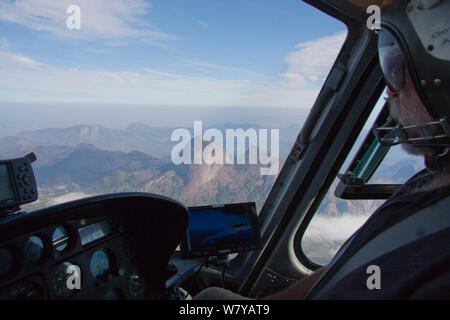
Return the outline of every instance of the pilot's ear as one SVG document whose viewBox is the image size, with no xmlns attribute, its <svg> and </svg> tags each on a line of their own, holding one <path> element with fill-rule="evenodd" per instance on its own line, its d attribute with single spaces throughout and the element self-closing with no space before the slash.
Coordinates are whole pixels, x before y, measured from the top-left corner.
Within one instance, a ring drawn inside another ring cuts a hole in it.
<svg viewBox="0 0 450 320">
<path fill-rule="evenodd" d="M 348 0 L 352 3 L 360 7 L 367 7 L 371 5 L 377 5 L 381 7 L 389 5 L 394 3 L 399 0 Z"/>
</svg>

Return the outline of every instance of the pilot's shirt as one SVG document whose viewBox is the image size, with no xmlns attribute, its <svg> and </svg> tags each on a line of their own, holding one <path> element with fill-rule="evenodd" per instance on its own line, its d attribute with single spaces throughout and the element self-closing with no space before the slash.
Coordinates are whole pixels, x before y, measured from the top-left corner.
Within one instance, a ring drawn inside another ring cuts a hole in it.
<svg viewBox="0 0 450 320">
<path fill-rule="evenodd" d="M 367 221 L 340 249 L 322 276 L 308 293 L 304 299 L 450 299 L 450 227 L 445 227 L 439 231 L 426 235 L 370 260 L 370 251 L 364 264 L 341 276 L 336 276 L 341 268 L 362 248 L 372 239 L 404 220 L 441 201 L 450 197 L 450 185 L 430 191 L 415 192 L 421 186 L 430 182 L 434 178 L 433 173 L 424 170 L 412 178 L 382 205 Z M 448 221 L 450 213 L 450 206 L 437 214 Z"/>
</svg>

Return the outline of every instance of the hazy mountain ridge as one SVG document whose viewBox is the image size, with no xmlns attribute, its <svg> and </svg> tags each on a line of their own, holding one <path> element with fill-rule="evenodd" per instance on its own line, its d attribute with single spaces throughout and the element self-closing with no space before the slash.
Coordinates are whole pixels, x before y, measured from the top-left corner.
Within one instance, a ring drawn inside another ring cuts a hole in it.
<svg viewBox="0 0 450 320">
<path fill-rule="evenodd" d="M 38 160 L 34 165 L 39 185 L 43 191 L 42 195 L 57 196 L 65 192 L 82 192 L 86 194 L 93 194 L 128 191 L 143 191 L 163 194 L 180 200 L 189 205 L 194 204 L 221 203 L 243 201 L 256 201 L 261 208 L 275 180 L 273 176 L 260 176 L 260 165 L 174 165 L 170 160 L 154 156 L 141 151 L 114 151 L 106 150 L 93 144 L 82 143 L 72 146 L 70 144 L 82 141 L 100 142 L 107 141 L 110 146 L 115 145 L 119 146 L 121 142 L 112 142 L 107 140 L 124 134 L 121 130 L 108 129 L 97 126 L 79 126 L 63 129 L 48 129 L 24 132 L 23 136 L 31 137 L 32 141 L 22 137 L 10 137 L 0 138 L 0 158 L 8 158 L 19 157 L 33 151 L 37 154 Z M 345 214 L 358 214 L 372 212 L 379 204 L 370 202 L 340 200 L 331 194 L 326 196 L 318 213 L 327 216 L 341 216 Z M 383 179 L 378 179 L 377 183 L 404 181 L 418 171 L 420 157 L 416 163 L 397 161 L 386 168 L 380 170 Z M 134 122 L 125 131 L 137 136 L 145 136 L 151 132 L 159 132 L 159 137 L 164 136 L 169 129 L 153 128 Z M 219 130 L 228 128 L 237 129 L 259 128 L 250 124 L 237 125 L 228 123 L 218 128 Z M 293 124 L 285 130 L 291 130 L 291 136 L 297 130 Z M 39 141 L 43 139 L 47 145 L 34 145 L 33 141 Z M 69 143 L 68 145 L 55 145 L 61 141 Z M 126 149 L 133 149 L 129 144 Z M 332 190 L 336 189 L 334 183 Z"/>
<path fill-rule="evenodd" d="M 40 207 L 48 200 L 69 193 L 79 192 L 83 195 L 89 195 L 120 192 L 148 192 L 165 195 L 181 201 L 187 205 L 210 204 L 233 202 L 255 201 L 261 207 L 275 180 L 275 176 L 260 176 L 260 165 L 175 165 L 171 161 L 154 157 L 139 151 L 124 152 L 103 150 L 91 144 L 80 144 L 74 147 L 62 146 L 35 146 L 30 142 L 20 138 L 9 138 L 0 140 L 0 157 L 5 158 L 20 156 L 32 151 L 36 153 L 38 161 L 33 165 L 40 190 Z"/>
<path fill-rule="evenodd" d="M 170 154 L 171 146 L 170 136 L 173 128 L 155 128 L 135 123 L 128 126 L 126 130 L 111 129 L 98 125 L 80 125 L 67 128 L 50 128 L 33 131 L 23 131 L 18 134 L 19 137 L 27 140 L 33 144 L 40 145 L 51 145 L 74 146 L 84 143 L 92 144 L 100 148 L 111 151 L 120 150 L 126 152 L 137 150 L 161 157 L 165 157 Z"/>
<path fill-rule="evenodd" d="M 98 125 L 79 125 L 66 128 L 49 128 L 31 131 L 21 131 L 14 139 L 23 139 L 34 145 L 47 146 L 51 145 L 66 146 L 75 146 L 83 143 L 92 144 L 100 148 L 111 151 L 119 150 L 125 152 L 136 150 L 144 152 L 160 158 L 169 158 L 171 153 L 172 147 L 178 142 L 171 142 L 171 133 L 178 128 L 174 127 L 166 127 L 162 128 L 149 126 L 138 122 L 129 125 L 125 130 L 111 129 Z M 291 125 L 280 129 L 280 158 L 285 158 L 289 152 L 300 130 L 300 125 Z M 248 123 L 242 124 L 227 123 L 213 128 L 220 130 L 225 138 L 226 129 L 241 129 L 246 130 L 251 128 L 256 130 L 263 129 L 272 129 Z M 193 123 L 192 126 L 184 128 L 193 133 Z M 203 131 L 209 129 L 209 127 L 204 127 Z"/>
</svg>

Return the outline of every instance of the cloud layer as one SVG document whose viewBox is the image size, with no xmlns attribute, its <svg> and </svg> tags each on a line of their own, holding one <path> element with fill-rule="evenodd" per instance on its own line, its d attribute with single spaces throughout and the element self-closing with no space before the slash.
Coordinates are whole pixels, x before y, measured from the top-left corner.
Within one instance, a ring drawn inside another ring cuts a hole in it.
<svg viewBox="0 0 450 320">
<path fill-rule="evenodd" d="M 149 21 L 143 19 L 152 7 L 143 0 L 114 0 L 113 3 L 109 0 L 17 0 L 0 2 L 0 20 L 6 21 L 23 25 L 33 30 L 44 32 L 53 37 L 60 39 L 101 40 L 108 44 L 115 45 L 127 40 L 133 39 L 148 43 L 155 43 L 162 40 L 173 39 L 175 36 L 153 29 Z M 65 10 L 71 5 L 78 5 L 81 10 L 81 29 L 76 31 L 70 30 L 66 27 L 66 22 L 70 15 Z"/>
<path fill-rule="evenodd" d="M 289 54 L 285 59 L 285 60 L 288 65 L 287 71 L 283 75 L 290 84 L 304 84 L 310 82 L 322 81 L 329 71 L 343 44 L 346 36 L 346 32 L 340 32 L 333 35 L 322 37 L 312 41 L 301 43 L 296 46 L 297 50 Z"/>
<path fill-rule="evenodd" d="M 200 66 L 201 72 L 189 74 L 165 72 L 149 68 L 143 68 L 139 70 L 119 71 L 102 69 L 100 60 L 98 69 L 84 69 L 56 67 L 14 51 L 8 43 L 0 47 L 0 100 L 22 102 L 75 102 L 98 103 L 119 103 L 161 105 L 236 106 L 292 107 L 308 109 L 313 104 L 323 82 L 340 49 L 345 38 L 345 31 L 333 35 L 298 44 L 296 50 L 285 56 L 286 72 L 273 76 L 259 79 L 256 72 L 230 67 L 223 67 L 211 62 L 180 62 L 179 70 Z M 143 5 L 126 7 L 125 4 L 141 2 L 120 0 L 125 7 L 125 12 L 129 12 L 130 19 L 147 7 Z M 37 28 L 43 26 L 32 16 L 15 14 L 15 20 L 21 19 Z M 126 28 L 121 31 L 108 30 L 109 35 L 136 35 L 142 31 Z M 218 69 L 227 68 L 227 75 L 222 77 L 209 75 L 204 71 L 209 68 Z M 18 0 L 15 5 L 24 7 L 21 12 L 27 12 L 28 6 Z M 48 0 L 43 0 L 45 4 L 56 2 Z M 47 5 L 51 15 L 53 6 Z M 16 91 L 21 91 L 20 97 L 16 95 Z M 99 28 L 97 34 L 103 34 Z M 43 6 L 40 10 L 44 10 L 47 6 Z M 45 24 L 50 28 L 53 24 Z M 100 54 L 109 54 L 105 51 Z"/>
</svg>

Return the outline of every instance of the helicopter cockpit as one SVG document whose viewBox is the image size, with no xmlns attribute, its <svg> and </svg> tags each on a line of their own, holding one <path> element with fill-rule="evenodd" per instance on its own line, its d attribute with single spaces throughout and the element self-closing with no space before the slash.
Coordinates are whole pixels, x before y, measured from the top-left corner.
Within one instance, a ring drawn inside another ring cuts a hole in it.
<svg viewBox="0 0 450 320">
<path fill-rule="evenodd" d="M 0 17 L 0 59 L 0 97 L 0 179 L 0 300 L 28 299 L 69 300 L 188 300 L 209 287 L 221 287 L 253 299 L 264 298 L 287 288 L 332 263 L 335 256 L 379 207 L 424 167 L 423 159 L 409 154 L 384 142 L 395 140 L 395 131 L 372 130 L 396 125 L 383 94 L 387 86 L 379 60 L 378 47 L 380 8 L 369 1 L 310 0 L 275 3 L 247 1 L 238 4 L 206 3 L 191 5 L 139 0 L 119 1 L 117 8 L 99 1 L 56 4 L 36 1 L 36 11 L 16 0 L 0 4 L 0 11 L 12 13 Z M 407 14 L 413 15 L 425 5 L 432 7 L 441 1 L 413 1 Z M 437 33 L 435 37 L 448 37 L 448 28 Z M 439 123 L 448 136 L 445 118 Z M 427 232 L 421 229 L 414 235 L 420 237 Z"/>
</svg>

